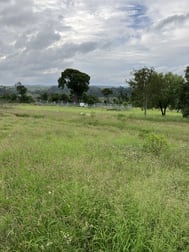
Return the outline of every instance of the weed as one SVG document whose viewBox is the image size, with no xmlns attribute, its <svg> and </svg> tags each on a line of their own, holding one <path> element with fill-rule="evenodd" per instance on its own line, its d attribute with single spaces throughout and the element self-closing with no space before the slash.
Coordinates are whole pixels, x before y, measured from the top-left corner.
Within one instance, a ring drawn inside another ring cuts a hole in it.
<svg viewBox="0 0 189 252">
<path fill-rule="evenodd" d="M 147 134 L 145 138 L 145 142 L 143 146 L 143 149 L 147 152 L 149 152 L 155 154 L 155 155 L 159 155 L 163 152 L 165 152 L 168 148 L 168 144 L 166 139 L 163 135 L 151 133 L 149 134 Z"/>
</svg>

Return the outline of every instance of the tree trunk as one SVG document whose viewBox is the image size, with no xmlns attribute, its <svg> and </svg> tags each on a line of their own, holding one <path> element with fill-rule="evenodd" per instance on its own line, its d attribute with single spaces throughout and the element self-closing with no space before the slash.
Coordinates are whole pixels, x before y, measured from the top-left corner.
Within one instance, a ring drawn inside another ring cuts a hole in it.
<svg viewBox="0 0 189 252">
<path fill-rule="evenodd" d="M 168 107 L 162 107 L 161 105 L 160 109 L 161 109 L 162 116 L 165 116 L 166 114 L 166 108 Z"/>
<path fill-rule="evenodd" d="M 159 102 L 159 107 L 161 111 L 163 117 L 164 116 L 166 115 L 166 110 L 168 105 L 166 104 L 165 106 L 160 100 Z"/>
</svg>

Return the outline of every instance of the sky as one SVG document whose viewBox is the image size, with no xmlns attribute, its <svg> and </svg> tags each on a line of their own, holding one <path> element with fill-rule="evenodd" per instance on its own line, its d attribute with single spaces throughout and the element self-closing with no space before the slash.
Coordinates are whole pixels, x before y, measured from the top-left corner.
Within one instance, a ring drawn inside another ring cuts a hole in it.
<svg viewBox="0 0 189 252">
<path fill-rule="evenodd" d="M 172 72 L 178 74 L 184 75 L 184 71 L 189 62 L 189 1 L 187 0 L 115 0 L 0 0 L 0 85 L 15 85 L 15 83 L 20 82 L 24 85 L 58 85 L 57 80 L 66 68 L 73 68 L 86 73 L 91 76 L 90 85 L 103 85 L 122 86 L 126 84 L 126 80 L 132 78 L 132 71 L 145 67 L 153 67 L 159 72 Z"/>
</svg>

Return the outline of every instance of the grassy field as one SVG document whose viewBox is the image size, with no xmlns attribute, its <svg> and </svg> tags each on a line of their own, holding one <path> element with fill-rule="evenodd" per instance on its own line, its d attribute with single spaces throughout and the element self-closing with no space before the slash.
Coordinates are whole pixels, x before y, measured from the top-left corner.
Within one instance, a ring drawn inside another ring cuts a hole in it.
<svg viewBox="0 0 189 252">
<path fill-rule="evenodd" d="M 189 120 L 183 118 L 179 113 L 169 112 L 165 118 L 161 117 L 160 111 L 149 111 L 146 120 L 140 110 L 120 111 L 109 111 L 102 109 L 68 108 L 58 107 L 20 105 L 18 106 L 5 106 L 0 108 L 0 235 L 0 251 L 7 252 L 21 251 L 70 252 L 74 251 L 121 252 L 127 251 L 138 252 L 171 252 L 178 251 L 189 252 Z"/>
</svg>

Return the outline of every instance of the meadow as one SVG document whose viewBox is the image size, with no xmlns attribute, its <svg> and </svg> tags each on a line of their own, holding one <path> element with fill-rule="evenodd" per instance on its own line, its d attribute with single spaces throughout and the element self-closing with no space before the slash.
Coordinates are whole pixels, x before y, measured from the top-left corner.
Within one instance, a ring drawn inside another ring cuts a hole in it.
<svg viewBox="0 0 189 252">
<path fill-rule="evenodd" d="M 0 251 L 7 252 L 43 251 L 48 252 L 87 252 L 91 251 L 104 252 L 189 252 L 189 119 L 183 119 L 180 113 L 169 111 L 166 117 L 162 117 L 159 111 L 148 111 L 148 115 L 145 119 L 142 110 L 133 109 L 128 111 L 113 111 L 104 109 L 49 106 L 19 105 L 14 106 L 6 105 L 0 107 Z"/>
</svg>

